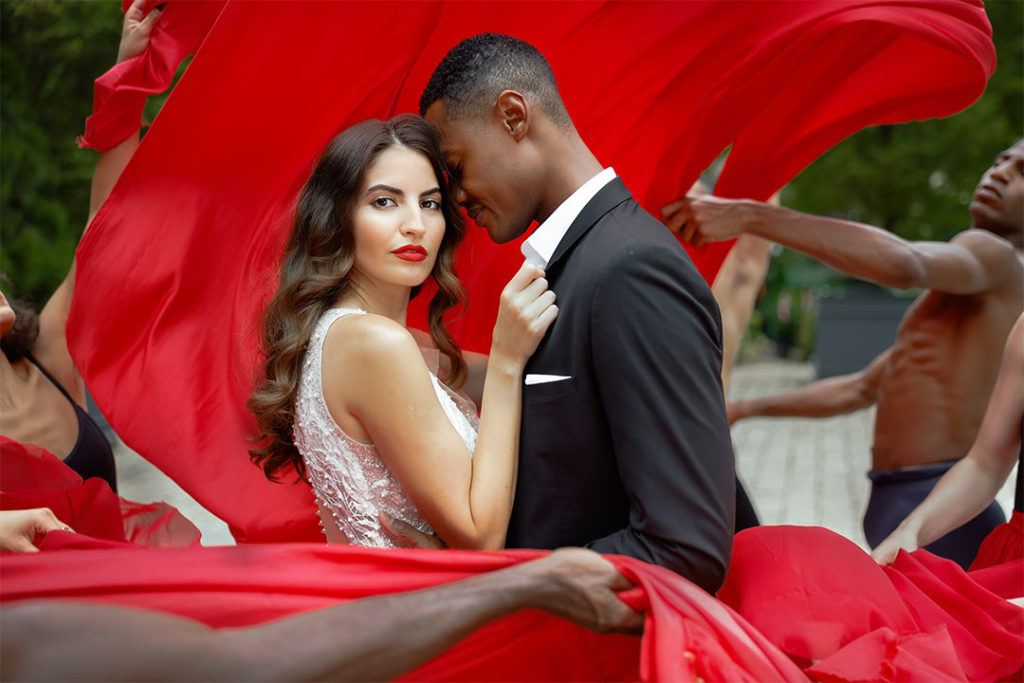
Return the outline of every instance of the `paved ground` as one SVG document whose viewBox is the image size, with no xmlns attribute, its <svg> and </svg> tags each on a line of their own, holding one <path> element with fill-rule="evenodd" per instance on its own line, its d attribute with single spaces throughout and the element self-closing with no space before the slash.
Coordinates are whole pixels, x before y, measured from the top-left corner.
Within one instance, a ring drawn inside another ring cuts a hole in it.
<svg viewBox="0 0 1024 683">
<path fill-rule="evenodd" d="M 752 418 L 738 423 L 733 430 L 738 472 L 764 524 L 823 525 L 864 546 L 860 522 L 867 499 L 868 485 L 865 473 L 868 468 L 874 409 L 868 409 L 845 416 L 821 420 Z M 115 449 L 121 494 L 128 499 L 146 502 L 162 499 L 178 508 L 201 529 L 205 546 L 234 543 L 225 524 L 205 510 L 153 466 L 122 445 Z M 811 364 L 771 361 L 738 366 L 733 373 L 731 392 L 733 399 L 772 394 L 799 386 L 814 378 Z M 997 498 L 1007 511 L 1012 507 L 1012 475 Z"/>
</svg>

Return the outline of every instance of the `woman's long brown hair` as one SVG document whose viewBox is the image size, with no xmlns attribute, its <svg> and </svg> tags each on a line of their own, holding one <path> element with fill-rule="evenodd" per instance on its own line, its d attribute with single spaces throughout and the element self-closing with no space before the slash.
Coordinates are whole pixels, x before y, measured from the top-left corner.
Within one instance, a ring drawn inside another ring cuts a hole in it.
<svg viewBox="0 0 1024 683">
<path fill-rule="evenodd" d="M 294 223 L 285 248 L 279 287 L 262 318 L 261 341 L 266 357 L 263 374 L 246 407 L 255 415 L 260 432 L 255 440 L 260 446 L 249 451 L 253 461 L 262 467 L 268 479 L 275 481 L 291 465 L 299 477 L 306 480 L 305 464 L 292 439 L 296 397 L 307 344 L 321 316 L 335 304 L 350 285 L 349 274 L 354 262 L 355 244 L 351 217 L 367 170 L 385 149 L 398 145 L 420 152 L 429 160 L 442 190 L 442 212 L 447 226 L 431 275 L 439 288 L 428 306 L 428 330 L 439 351 L 449 359 L 451 369 L 445 381 L 456 388 L 465 380 L 466 368 L 458 347 L 443 321 L 443 314 L 463 300 L 465 292 L 453 269 L 454 254 L 465 232 L 462 214 L 446 186 L 444 162 L 436 133 L 422 118 L 407 113 L 386 121 L 366 120 L 343 131 L 327 145 L 299 196 Z"/>
</svg>

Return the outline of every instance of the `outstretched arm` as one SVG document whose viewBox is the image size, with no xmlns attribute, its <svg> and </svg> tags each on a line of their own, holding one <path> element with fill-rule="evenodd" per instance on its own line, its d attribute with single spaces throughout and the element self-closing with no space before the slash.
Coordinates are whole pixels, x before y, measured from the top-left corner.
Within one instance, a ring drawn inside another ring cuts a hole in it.
<svg viewBox="0 0 1024 683">
<path fill-rule="evenodd" d="M 1015 255 L 1012 245 L 986 231 L 973 230 L 962 233 L 949 243 L 931 242 L 909 242 L 887 231 L 868 225 L 839 219 L 814 216 L 756 201 L 704 197 L 685 197 L 662 208 L 662 216 L 669 228 L 697 246 L 746 234 L 755 235 L 797 250 L 852 276 L 891 288 L 923 288 L 964 295 L 984 292 L 998 285 L 1011 273 Z"/>
<path fill-rule="evenodd" d="M 990 504 L 1017 461 L 1021 446 L 1021 426 L 1024 413 L 1024 314 L 1013 327 L 1006 344 L 1002 365 L 977 438 L 967 455 L 942 477 L 928 496 L 872 554 L 878 563 L 887 564 L 893 561 L 900 548 L 910 551 L 929 544 L 970 520 Z"/>
<path fill-rule="evenodd" d="M 891 352 L 890 348 L 875 358 L 869 366 L 856 373 L 817 381 L 795 390 L 777 395 L 738 401 L 729 404 L 727 408 L 730 424 L 744 418 L 757 416 L 776 417 L 828 417 L 847 413 L 867 407 L 875 403 L 881 378 L 884 374 Z"/>
<path fill-rule="evenodd" d="M 564 549 L 540 559 L 462 581 L 423 590 L 360 600 L 246 629 L 213 631 L 198 623 L 160 613 L 109 606 L 49 602 L 6 607 L 2 612 L 4 673 L 13 680 L 386 680 L 397 676 L 436 656 L 482 625 L 525 608 L 542 609 L 596 631 L 640 633 L 644 617 L 630 609 L 615 594 L 632 586 L 612 565 L 594 553 L 580 549 Z M 54 644 L 59 644 L 60 656 L 54 656 Z"/>
<path fill-rule="evenodd" d="M 46 368 L 52 373 L 80 404 L 85 403 L 85 388 L 68 350 L 65 332 L 66 321 L 70 309 L 74 288 L 76 265 L 74 260 L 67 276 L 51 297 L 39 315 L 39 335 L 32 352 Z M 86 231 L 139 145 L 139 132 L 137 130 L 118 145 L 99 154 L 92 182 Z M 139 56 L 147 47 L 152 30 L 162 13 L 157 8 L 142 16 L 144 0 L 134 0 L 124 18 L 117 63 Z"/>
</svg>

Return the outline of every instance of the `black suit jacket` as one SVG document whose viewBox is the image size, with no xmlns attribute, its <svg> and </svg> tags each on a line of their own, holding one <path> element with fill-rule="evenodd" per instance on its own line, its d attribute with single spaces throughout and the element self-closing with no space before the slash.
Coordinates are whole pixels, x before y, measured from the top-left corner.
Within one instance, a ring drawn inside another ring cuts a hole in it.
<svg viewBox="0 0 1024 683">
<path fill-rule="evenodd" d="M 709 288 L 676 238 L 637 204 L 617 177 L 588 203 L 559 244 L 545 271 L 551 288 L 557 295 L 559 315 L 525 368 L 527 374 L 569 375 L 570 379 L 524 386 L 518 483 L 507 541 L 509 547 L 550 548 L 579 544 L 603 553 L 623 554 L 672 569 L 713 593 L 722 584 L 731 551 L 735 504 L 734 464 L 721 384 L 721 320 Z"/>
</svg>

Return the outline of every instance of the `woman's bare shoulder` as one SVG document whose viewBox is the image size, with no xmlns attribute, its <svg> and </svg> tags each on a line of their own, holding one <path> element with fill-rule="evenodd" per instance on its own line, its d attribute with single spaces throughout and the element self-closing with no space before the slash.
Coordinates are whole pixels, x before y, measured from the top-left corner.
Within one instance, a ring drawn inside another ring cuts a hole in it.
<svg viewBox="0 0 1024 683">
<path fill-rule="evenodd" d="M 348 375 L 370 378 L 383 369 L 392 369 L 406 365 L 425 366 L 415 339 L 407 328 L 387 317 L 371 313 L 360 315 L 346 315 L 331 325 L 323 341 L 323 351 L 325 375 L 328 367 L 342 370 Z"/>
</svg>

